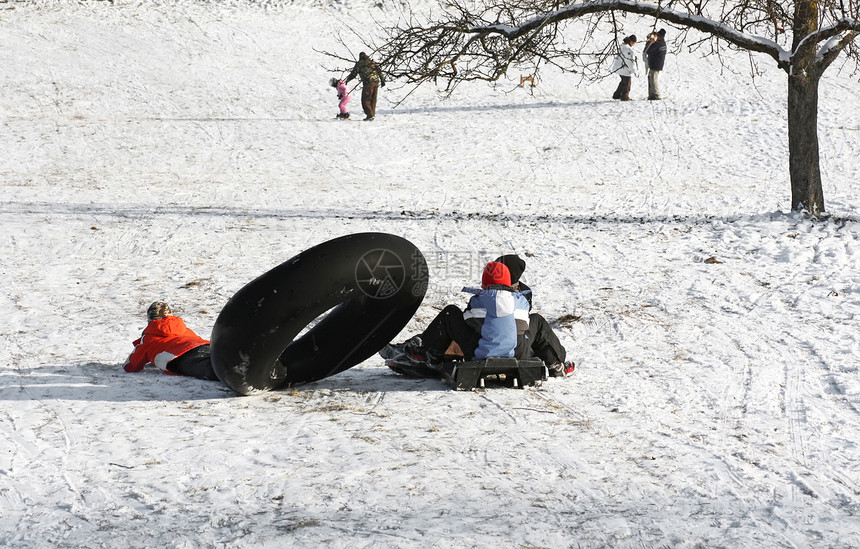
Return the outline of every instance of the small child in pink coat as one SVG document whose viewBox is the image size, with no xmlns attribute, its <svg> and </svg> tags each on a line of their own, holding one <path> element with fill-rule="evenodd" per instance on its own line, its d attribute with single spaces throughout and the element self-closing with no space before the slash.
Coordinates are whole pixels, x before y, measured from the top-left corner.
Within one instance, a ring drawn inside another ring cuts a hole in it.
<svg viewBox="0 0 860 549">
<path fill-rule="evenodd" d="M 336 89 L 338 98 L 340 100 L 339 105 L 339 113 L 336 118 L 347 119 L 350 117 L 347 106 L 351 98 L 344 81 L 336 78 L 330 78 L 330 85 Z"/>
</svg>

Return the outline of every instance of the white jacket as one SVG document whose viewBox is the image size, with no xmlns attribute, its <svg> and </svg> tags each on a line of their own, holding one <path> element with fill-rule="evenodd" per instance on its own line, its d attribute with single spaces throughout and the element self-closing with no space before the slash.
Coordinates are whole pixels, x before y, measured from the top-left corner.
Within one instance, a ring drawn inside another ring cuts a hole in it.
<svg viewBox="0 0 860 549">
<path fill-rule="evenodd" d="M 621 76 L 629 77 L 630 76 L 638 76 L 638 59 L 632 49 L 625 43 L 621 43 L 619 54 L 613 65 L 613 72 Z"/>
</svg>

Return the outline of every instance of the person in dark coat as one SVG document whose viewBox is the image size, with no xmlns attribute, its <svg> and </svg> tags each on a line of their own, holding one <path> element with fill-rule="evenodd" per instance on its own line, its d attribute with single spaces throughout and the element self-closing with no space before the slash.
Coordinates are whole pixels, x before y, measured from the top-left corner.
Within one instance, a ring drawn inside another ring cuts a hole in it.
<svg viewBox="0 0 860 549">
<path fill-rule="evenodd" d="M 646 59 L 646 63 L 648 70 L 648 85 L 649 89 L 648 100 L 661 100 L 658 80 L 659 76 L 663 69 L 667 50 L 665 39 L 666 30 L 661 28 L 658 32 L 650 34 L 646 43 L 643 53 Z"/>
<path fill-rule="evenodd" d="M 574 368 L 573 362 L 566 362 L 566 350 L 554 332 L 546 319 L 541 314 L 529 312 L 529 325 L 526 339 L 530 345 L 532 355 L 542 360 L 547 366 L 551 375 L 556 376 L 564 376 L 573 372 Z M 520 280 L 526 266 L 525 261 L 516 254 L 506 254 L 494 260 L 507 266 L 511 274 L 511 285 L 515 291 L 522 292 L 528 301 L 531 310 L 533 295 L 532 289 Z"/>
<path fill-rule="evenodd" d="M 362 108 L 366 116 L 365 120 L 370 121 L 374 120 L 379 86 L 385 87 L 385 79 L 380 67 L 365 52 L 361 52 L 358 60 L 344 82 L 348 83 L 358 75 L 362 83 L 362 91 L 361 100 Z"/>
</svg>

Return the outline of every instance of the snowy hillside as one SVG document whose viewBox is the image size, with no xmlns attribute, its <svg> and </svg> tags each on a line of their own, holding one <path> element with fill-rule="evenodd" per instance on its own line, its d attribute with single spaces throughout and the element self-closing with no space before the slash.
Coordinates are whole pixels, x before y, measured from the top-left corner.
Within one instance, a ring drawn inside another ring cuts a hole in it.
<svg viewBox="0 0 860 549">
<path fill-rule="evenodd" d="M 789 212 L 784 75 L 764 59 L 753 81 L 747 55 L 729 56 L 727 68 L 679 48 L 669 59 L 662 79 L 666 100 L 646 102 L 646 82 L 635 78 L 631 103 L 611 101 L 616 78 L 580 86 L 576 76 L 546 73 L 533 90 L 517 87 L 519 74 L 499 85 L 465 84 L 451 99 L 391 83 L 382 89 L 375 122 L 361 122 L 358 87 L 353 92 L 351 121 L 336 121 L 337 99 L 328 84 L 332 62 L 319 51 L 337 49 L 333 33 L 350 27 L 372 35 L 374 20 L 391 20 L 398 12 L 353 2 L 39 2 L 0 2 L 0 257 L 0 546 L 9 547 L 852 547 L 860 546 L 860 225 L 856 182 L 860 167 L 860 83 L 832 69 L 822 84 L 819 126 L 825 199 L 832 218 L 817 221 Z M 537 309 L 550 320 L 578 367 L 574 376 L 524 390 L 452 391 L 438 381 L 403 379 L 374 358 L 323 381 L 257 396 L 240 397 L 219 383 L 121 369 L 152 301 L 165 299 L 205 338 L 226 301 L 248 281 L 309 247 L 339 235 L 376 230 L 406 237 L 424 251 L 430 270 L 430 289 L 402 338 L 423 329 L 444 304 L 466 302 L 459 288 L 477 281 L 485 261 L 513 251 L 525 258 Z M 628 19 L 628 30 L 645 36 L 651 21 Z"/>
</svg>

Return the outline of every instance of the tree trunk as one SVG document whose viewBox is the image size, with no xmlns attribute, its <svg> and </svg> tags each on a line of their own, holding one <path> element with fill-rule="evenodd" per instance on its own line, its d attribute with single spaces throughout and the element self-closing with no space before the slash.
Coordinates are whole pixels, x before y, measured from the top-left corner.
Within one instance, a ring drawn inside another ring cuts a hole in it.
<svg viewBox="0 0 860 549">
<path fill-rule="evenodd" d="M 805 41 L 807 36 L 818 28 L 818 0 L 796 0 L 793 22 L 793 54 L 788 74 L 788 115 L 789 169 L 791 185 L 791 210 L 804 210 L 814 215 L 818 215 L 824 212 L 824 202 L 820 171 L 817 126 L 818 102 L 818 89 L 821 73 L 815 61 L 816 50 L 815 41 Z"/>
<path fill-rule="evenodd" d="M 817 126 L 819 76 L 802 71 L 797 75 L 788 75 L 788 129 L 789 151 L 789 169 L 791 185 L 791 202 L 792 210 L 805 210 L 814 215 L 819 215 L 825 211 L 820 171 Z"/>
</svg>

